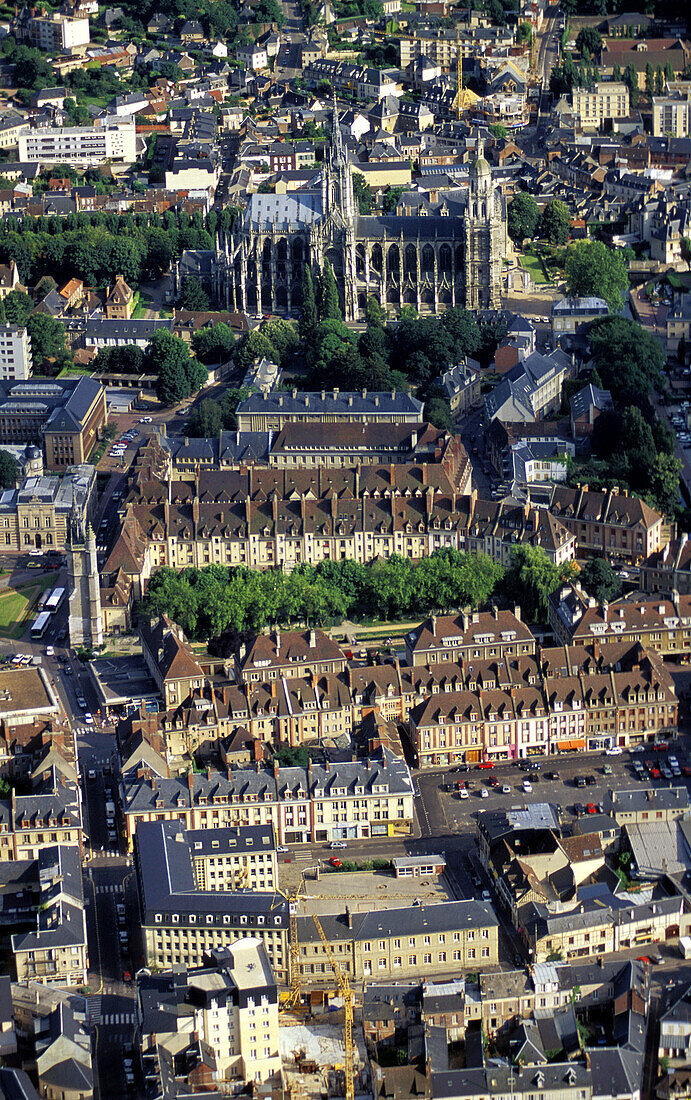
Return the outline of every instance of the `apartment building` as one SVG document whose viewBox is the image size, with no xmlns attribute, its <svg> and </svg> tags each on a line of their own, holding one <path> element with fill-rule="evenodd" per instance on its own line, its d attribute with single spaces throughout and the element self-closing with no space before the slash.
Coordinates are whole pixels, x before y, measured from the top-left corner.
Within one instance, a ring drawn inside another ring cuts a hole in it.
<svg viewBox="0 0 691 1100">
<path fill-rule="evenodd" d="M 90 30 L 89 17 L 82 15 L 67 15 L 57 12 L 45 13 L 34 14 L 28 23 L 28 36 L 31 43 L 41 49 L 56 53 L 69 53 L 90 44 Z"/>
<path fill-rule="evenodd" d="M 612 817 L 620 824 L 666 823 L 684 817 L 690 809 L 688 790 L 685 786 L 670 786 L 657 788 L 637 788 L 630 790 L 612 790 L 608 792 L 603 803 L 604 812 Z"/>
<path fill-rule="evenodd" d="M 318 85 L 324 80 L 328 80 L 337 91 L 342 91 L 359 99 L 380 101 L 387 96 L 396 95 L 397 84 L 386 71 L 363 65 L 357 65 L 335 60 L 319 58 L 309 63 L 303 70 L 304 77 L 312 84 Z"/>
<path fill-rule="evenodd" d="M 678 705 L 674 682 L 658 653 L 635 642 L 605 645 L 594 642 L 583 648 L 577 645 L 541 650 L 538 658 L 490 659 L 436 666 L 436 680 L 419 681 L 406 707 L 402 705 L 404 690 L 391 691 L 392 712 L 382 706 L 382 715 L 407 722 L 409 745 L 417 766 L 442 766 L 449 763 L 509 760 L 539 755 L 603 750 L 611 746 L 634 747 L 677 729 Z"/>
<path fill-rule="evenodd" d="M 166 829 L 179 843 L 186 843 L 190 848 L 196 881 L 201 890 L 229 890 L 250 889 L 262 891 L 274 891 L 278 886 L 278 875 L 275 844 L 272 826 L 248 826 L 232 828 L 217 828 L 211 831 L 205 829 L 185 831 L 182 822 L 176 821 L 167 824 Z"/>
<path fill-rule="evenodd" d="M 691 134 L 691 89 L 687 89 L 683 92 L 676 92 L 661 96 L 652 96 L 652 113 L 653 135 L 657 137 L 671 136 L 677 138 L 688 138 Z"/>
<path fill-rule="evenodd" d="M 321 630 L 312 629 L 307 631 L 276 631 L 257 635 L 248 646 L 242 645 L 239 651 L 237 665 L 238 676 L 247 684 L 286 677 L 294 677 L 296 673 L 317 676 L 325 674 L 343 672 L 346 666 L 346 656 L 340 646 Z"/>
<path fill-rule="evenodd" d="M 575 619 L 569 640 L 572 645 L 587 644 L 596 639 L 602 643 L 617 640 L 627 643 L 638 642 L 647 649 L 655 650 L 664 656 L 687 655 L 691 647 L 691 596 L 682 596 L 673 591 L 671 599 L 658 596 L 632 602 L 622 599 L 609 603 L 591 601 Z"/>
<path fill-rule="evenodd" d="M 160 820 L 140 823 L 137 832 L 134 851 L 145 957 L 149 966 L 165 969 L 184 964 L 192 968 L 202 967 L 209 951 L 227 948 L 232 949 L 235 942 L 249 936 L 261 940 L 277 980 L 288 980 L 289 954 L 288 948 L 289 928 L 288 904 L 284 896 L 273 891 L 200 889 L 197 884 L 190 847 L 168 823 Z"/>
<path fill-rule="evenodd" d="M 81 852 L 83 848 L 83 838 L 81 810 L 76 783 L 70 783 L 63 780 L 53 772 L 47 780 L 42 782 L 32 794 L 16 795 L 13 790 L 11 798 L 0 800 L 0 862 L 36 859 L 42 849 L 57 844 L 77 847 Z"/>
<path fill-rule="evenodd" d="M 545 418 L 559 407 L 564 382 L 575 374 L 575 369 L 571 357 L 557 348 L 546 356 L 534 351 L 504 373 L 500 381 L 485 395 L 485 407 L 488 420 L 498 419 L 504 423 L 509 422 L 527 423 Z"/>
<path fill-rule="evenodd" d="M 433 615 L 405 636 L 406 661 L 412 666 L 428 666 L 440 662 L 458 661 L 462 659 L 484 659 L 511 656 L 529 655 L 535 653 L 535 640 L 531 631 L 521 620 L 521 610 L 517 605 L 513 612 L 500 610 L 496 606 L 489 612 L 462 612 L 456 616 Z"/>
<path fill-rule="evenodd" d="M 681 896 L 664 897 L 635 904 L 621 900 L 605 891 L 596 900 L 585 895 L 569 906 L 552 908 L 545 904 L 529 902 L 521 912 L 524 941 L 535 964 L 544 963 L 551 957 L 558 955 L 565 960 L 602 954 L 649 945 L 685 933 L 687 918 L 684 914 L 684 902 Z"/>
<path fill-rule="evenodd" d="M 660 1018 L 660 1030 L 658 1048 L 658 1058 L 666 1058 L 671 1067 L 687 1068 L 691 1059 L 691 990 L 687 987 L 679 998 L 673 998 L 672 1003 Z"/>
<path fill-rule="evenodd" d="M 639 574 L 639 583 L 642 591 L 652 594 L 661 594 L 669 596 L 676 592 L 683 596 L 691 595 L 691 543 L 686 532 L 682 532 L 678 539 L 672 540 L 660 551 L 652 555 L 641 564 Z"/>
<path fill-rule="evenodd" d="M 588 330 L 593 321 L 609 315 L 609 306 L 603 299 L 595 297 L 577 297 L 562 299 L 554 302 L 551 311 L 551 319 L 552 333 L 555 339 L 566 333 L 584 332 Z"/>
<path fill-rule="evenodd" d="M 349 423 L 368 424 L 381 423 L 422 425 L 424 403 L 403 391 L 361 391 L 349 392 L 336 389 L 331 391 L 311 392 L 278 390 L 267 394 L 253 393 L 240 403 L 237 410 L 238 431 L 280 432 L 288 422 L 317 423 Z"/>
<path fill-rule="evenodd" d="M 180 628 L 165 616 L 161 616 L 155 623 L 143 617 L 140 621 L 139 630 L 143 656 L 167 708 L 174 707 L 190 697 L 199 693 L 204 686 L 206 675 Z"/>
<path fill-rule="evenodd" d="M 310 764 L 307 769 L 294 767 L 262 767 L 229 769 L 227 773 L 209 771 L 176 778 L 124 776 L 122 784 L 122 803 L 128 841 L 131 845 L 141 822 L 180 821 L 189 830 L 232 828 L 239 826 L 272 826 L 277 843 L 312 843 L 375 837 L 411 835 L 414 821 L 412 780 L 405 761 L 384 747 L 370 760 L 341 763 Z"/>
<path fill-rule="evenodd" d="M 106 161 L 133 163 L 137 156 L 135 121 L 131 119 L 122 119 L 107 117 L 90 126 L 59 127 L 35 129 L 18 136 L 19 160 L 28 163 L 66 164 L 76 167 L 96 166 Z"/>
<path fill-rule="evenodd" d="M 490 903 L 472 901 L 450 901 L 398 909 L 377 910 L 367 913 L 355 913 L 347 909 L 344 914 L 319 916 L 328 944 L 343 970 L 354 981 L 407 979 L 420 973 L 448 975 L 450 969 L 487 969 L 498 962 L 498 922 Z M 309 984 L 333 983 L 333 976 L 328 954 L 311 917 L 298 917 L 298 941 L 300 945 L 300 976 Z"/>
<path fill-rule="evenodd" d="M 38 982 L 63 986 L 81 986 L 87 983 L 88 959 L 86 921 L 79 847 L 58 844 L 41 848 L 34 860 L 14 862 L 11 866 L 17 892 L 14 902 L 18 925 L 24 923 L 22 916 L 33 926 L 11 935 L 11 943 L 18 982 Z M 3 891 L 5 898 L 14 888 L 4 879 Z M 26 893 L 33 895 L 29 905 L 31 912 L 26 911 Z M 32 888 L 27 891 L 28 881 Z"/>
<path fill-rule="evenodd" d="M 249 935 L 237 940 L 230 948 L 210 950 L 206 964 L 198 969 L 182 965 L 174 970 L 140 977 L 137 984 L 137 1013 L 143 1064 L 147 1078 L 160 1078 L 160 1067 L 173 1057 L 181 1059 L 181 1050 L 192 1074 L 204 1072 L 206 1057 L 212 1056 L 217 1080 L 228 1083 L 232 1089 L 269 1082 L 282 1071 L 279 1044 L 279 1002 L 277 985 L 261 938 Z M 207 1055 L 201 1054 L 200 1045 Z"/>
<path fill-rule="evenodd" d="M 105 390 L 95 379 L 82 377 L 78 379 L 29 380 L 0 382 L 0 443 L 23 444 L 28 442 L 43 443 L 46 465 L 48 469 L 63 471 L 66 467 L 86 462 L 107 421 Z"/>
<path fill-rule="evenodd" d="M 33 366 L 31 342 L 26 329 L 17 325 L 2 324 L 0 328 L 0 380 L 25 380 L 30 376 Z"/>
<path fill-rule="evenodd" d="M 603 555 L 614 561 L 638 563 L 663 547 L 662 516 L 639 498 L 617 489 L 593 491 L 587 485 L 576 489 L 556 485 L 545 502 L 551 515 L 560 521 L 577 539 L 579 557 L 599 556 Z"/>
<path fill-rule="evenodd" d="M 586 88 L 574 88 L 572 92 L 572 102 L 574 119 L 583 130 L 599 130 L 603 124 L 614 119 L 627 118 L 630 112 L 629 89 L 623 82 L 596 82 L 592 91 Z"/>
</svg>

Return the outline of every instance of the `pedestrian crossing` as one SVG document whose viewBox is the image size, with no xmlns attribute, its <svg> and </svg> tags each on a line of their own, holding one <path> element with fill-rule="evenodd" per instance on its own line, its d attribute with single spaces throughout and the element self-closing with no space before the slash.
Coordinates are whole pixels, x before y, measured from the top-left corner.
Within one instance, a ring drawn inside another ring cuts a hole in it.
<svg viewBox="0 0 691 1100">
<path fill-rule="evenodd" d="M 99 1021 L 101 1016 L 102 1002 L 102 997 L 99 993 L 88 997 L 86 999 L 87 1016 L 90 1022 L 95 1023 Z"/>
<path fill-rule="evenodd" d="M 123 860 L 123 855 L 119 850 L 113 849 L 106 849 L 102 851 L 94 850 L 91 851 L 91 860 L 102 859 L 117 859 L 121 861 Z M 126 862 L 130 862 L 126 858 Z"/>
<path fill-rule="evenodd" d="M 118 1012 L 114 1013 L 103 1013 L 101 1017 L 101 1024 L 106 1026 L 125 1025 L 132 1026 L 135 1021 L 135 1014 L 132 1012 Z"/>
<path fill-rule="evenodd" d="M 123 888 L 121 884 L 101 884 L 95 886 L 96 895 L 113 894 L 123 894 Z"/>
</svg>

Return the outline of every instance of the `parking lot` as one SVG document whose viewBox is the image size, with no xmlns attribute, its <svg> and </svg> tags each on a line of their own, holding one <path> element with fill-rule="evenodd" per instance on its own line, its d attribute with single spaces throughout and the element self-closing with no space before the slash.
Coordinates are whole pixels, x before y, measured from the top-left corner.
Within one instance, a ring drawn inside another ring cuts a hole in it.
<svg viewBox="0 0 691 1100">
<path fill-rule="evenodd" d="M 611 790 L 633 789 L 637 786 L 686 785 L 691 779 L 691 763 L 686 738 L 680 738 L 665 750 L 648 745 L 640 752 L 584 757 L 576 755 L 521 762 L 521 766 L 507 762 L 485 770 L 473 765 L 465 772 L 464 765 L 438 773 L 418 773 L 417 778 L 424 804 L 423 819 L 429 824 L 422 834 L 437 835 L 442 832 L 474 833 L 476 813 L 494 809 L 504 809 L 535 802 L 551 802 L 567 819 L 597 812 Z"/>
</svg>

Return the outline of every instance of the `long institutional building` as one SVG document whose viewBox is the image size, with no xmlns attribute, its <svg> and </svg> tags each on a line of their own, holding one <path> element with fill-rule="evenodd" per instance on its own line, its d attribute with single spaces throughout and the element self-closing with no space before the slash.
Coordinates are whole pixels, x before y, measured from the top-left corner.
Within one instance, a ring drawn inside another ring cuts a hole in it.
<svg viewBox="0 0 691 1100">
<path fill-rule="evenodd" d="M 376 462 L 351 456 L 341 468 L 274 466 L 254 463 L 250 438 L 245 437 L 232 460 L 207 464 L 192 459 L 192 469 L 176 466 L 164 441 L 155 439 L 141 449 L 121 511 L 120 530 L 102 572 L 104 585 L 126 584 L 139 597 L 151 573 L 162 566 L 178 568 L 219 564 L 291 570 L 296 564 L 338 560 L 366 562 L 396 554 L 415 561 L 445 547 L 487 555 L 506 565 L 516 545 L 540 546 L 556 565 L 580 556 L 605 555 L 621 562 L 639 563 L 664 548 L 662 517 L 641 500 L 615 490 L 597 492 L 554 485 L 539 504 L 481 500 L 472 488 L 469 458 L 458 438 L 436 432 L 433 453 L 416 454 L 411 461 Z"/>
</svg>

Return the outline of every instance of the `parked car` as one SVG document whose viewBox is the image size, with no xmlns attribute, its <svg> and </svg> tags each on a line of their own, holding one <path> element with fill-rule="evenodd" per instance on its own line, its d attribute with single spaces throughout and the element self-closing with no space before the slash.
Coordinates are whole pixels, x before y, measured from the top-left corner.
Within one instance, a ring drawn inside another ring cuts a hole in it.
<svg viewBox="0 0 691 1100">
<path fill-rule="evenodd" d="M 343 849 L 347 848 L 346 842 L 340 841 L 332 841 L 329 846 L 331 850 L 338 849 Z"/>
<path fill-rule="evenodd" d="M 605 754 L 609 756 L 619 756 L 623 754 L 623 749 L 618 746 L 613 746 L 605 750 Z"/>
<path fill-rule="evenodd" d="M 482 787 L 479 792 L 481 798 L 488 798 L 489 794 L 489 792 L 487 788 L 486 787 Z"/>
<path fill-rule="evenodd" d="M 504 784 L 502 787 L 502 793 L 505 794 L 510 794 L 511 792 L 511 788 L 508 784 Z"/>
<path fill-rule="evenodd" d="M 527 778 L 523 780 L 522 786 L 524 793 L 531 793 L 533 789 L 530 781 Z"/>
</svg>

